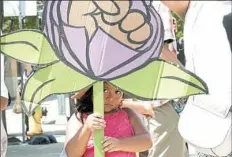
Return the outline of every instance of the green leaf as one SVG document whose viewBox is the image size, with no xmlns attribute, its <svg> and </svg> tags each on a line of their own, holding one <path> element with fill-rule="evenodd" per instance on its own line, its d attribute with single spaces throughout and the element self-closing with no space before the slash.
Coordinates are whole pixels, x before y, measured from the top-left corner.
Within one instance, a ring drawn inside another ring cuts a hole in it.
<svg viewBox="0 0 232 157">
<path fill-rule="evenodd" d="M 145 67 L 139 70 L 124 77 L 114 80 L 110 81 L 113 85 L 119 87 L 123 91 L 130 95 L 142 100 L 163 99 L 173 99 L 180 98 L 192 95 L 205 94 L 209 92 L 206 85 L 202 80 L 192 73 L 188 71 L 176 66 L 161 60 L 157 60 L 152 62 Z"/>
<path fill-rule="evenodd" d="M 9 34 L 3 35 L 1 38 L 0 45 L 0 49 L 3 54 L 13 58 L 21 62 L 32 64 L 41 65 L 51 64 L 55 62 L 59 61 L 55 53 L 47 39 L 45 35 L 41 32 L 34 30 L 24 30 L 16 32 Z"/>
<path fill-rule="evenodd" d="M 29 104 L 31 105 L 36 104 L 40 104 L 44 99 L 53 94 L 62 94 L 80 91 L 81 90 L 93 84 L 95 82 L 94 81 L 87 77 L 77 72 L 63 63 L 64 62 L 59 62 L 41 69 L 35 72 L 28 80 L 25 85 L 25 87 L 23 91 L 23 101 L 31 103 Z M 30 106 L 28 112 L 32 112 L 34 109 L 34 107 Z"/>
</svg>

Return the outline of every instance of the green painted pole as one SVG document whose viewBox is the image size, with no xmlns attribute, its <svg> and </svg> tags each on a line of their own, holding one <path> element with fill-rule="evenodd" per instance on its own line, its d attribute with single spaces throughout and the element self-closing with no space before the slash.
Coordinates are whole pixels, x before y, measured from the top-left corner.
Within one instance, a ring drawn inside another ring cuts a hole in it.
<svg viewBox="0 0 232 157">
<path fill-rule="evenodd" d="M 102 82 L 98 82 L 93 85 L 93 95 L 94 109 L 94 113 L 100 114 L 100 115 L 104 116 L 104 93 L 103 89 L 104 87 L 104 83 Z M 94 133 L 94 146 L 95 144 L 94 153 L 95 157 L 104 157 L 104 153 L 103 151 L 102 144 L 101 144 L 104 139 L 104 129 L 100 129 L 102 130 L 95 130 Z"/>
</svg>

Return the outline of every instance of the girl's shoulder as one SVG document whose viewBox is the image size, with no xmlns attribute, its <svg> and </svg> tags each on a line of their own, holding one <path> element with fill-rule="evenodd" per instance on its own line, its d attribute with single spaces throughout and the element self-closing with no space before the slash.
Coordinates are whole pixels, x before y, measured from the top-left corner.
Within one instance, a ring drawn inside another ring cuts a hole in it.
<svg viewBox="0 0 232 157">
<path fill-rule="evenodd" d="M 129 108 L 123 108 L 122 110 L 126 113 L 129 119 L 135 119 L 133 118 L 137 116 L 137 113 L 133 110 Z"/>
<path fill-rule="evenodd" d="M 75 112 L 74 115 L 77 121 L 83 124 L 85 120 L 88 116 L 86 114 L 78 113 L 80 112 Z"/>
<path fill-rule="evenodd" d="M 130 111 L 126 109 L 122 108 L 124 109 L 120 109 L 115 112 L 107 114 L 104 115 L 104 118 L 107 122 L 108 120 L 113 121 L 111 120 L 119 121 L 129 119 L 131 114 L 129 113 Z"/>
</svg>

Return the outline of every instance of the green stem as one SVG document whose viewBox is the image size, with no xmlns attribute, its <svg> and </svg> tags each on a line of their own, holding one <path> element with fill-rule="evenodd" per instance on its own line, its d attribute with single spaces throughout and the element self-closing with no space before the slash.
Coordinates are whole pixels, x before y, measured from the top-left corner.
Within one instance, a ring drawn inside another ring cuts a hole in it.
<svg viewBox="0 0 232 157">
<path fill-rule="evenodd" d="M 104 116 L 104 95 L 103 86 L 104 86 L 103 82 L 98 82 L 93 85 L 93 95 L 94 109 L 94 113 L 97 113 L 103 116 Z M 94 133 L 94 141 L 95 147 L 94 151 L 95 157 L 104 157 L 104 152 L 101 144 L 104 139 L 104 130 L 102 129 L 100 130 L 95 130 Z"/>
</svg>

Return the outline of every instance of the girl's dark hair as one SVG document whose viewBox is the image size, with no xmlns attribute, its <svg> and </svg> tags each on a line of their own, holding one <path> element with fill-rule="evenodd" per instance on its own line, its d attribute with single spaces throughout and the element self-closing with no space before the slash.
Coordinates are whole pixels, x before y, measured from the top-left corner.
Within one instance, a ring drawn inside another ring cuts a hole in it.
<svg viewBox="0 0 232 157">
<path fill-rule="evenodd" d="M 80 113 L 81 118 L 80 116 L 82 123 L 83 121 L 83 114 L 87 114 L 88 115 L 93 113 L 93 87 L 89 88 L 86 92 L 81 98 L 77 100 L 77 105 L 76 103 L 77 108 L 77 112 Z"/>
</svg>

